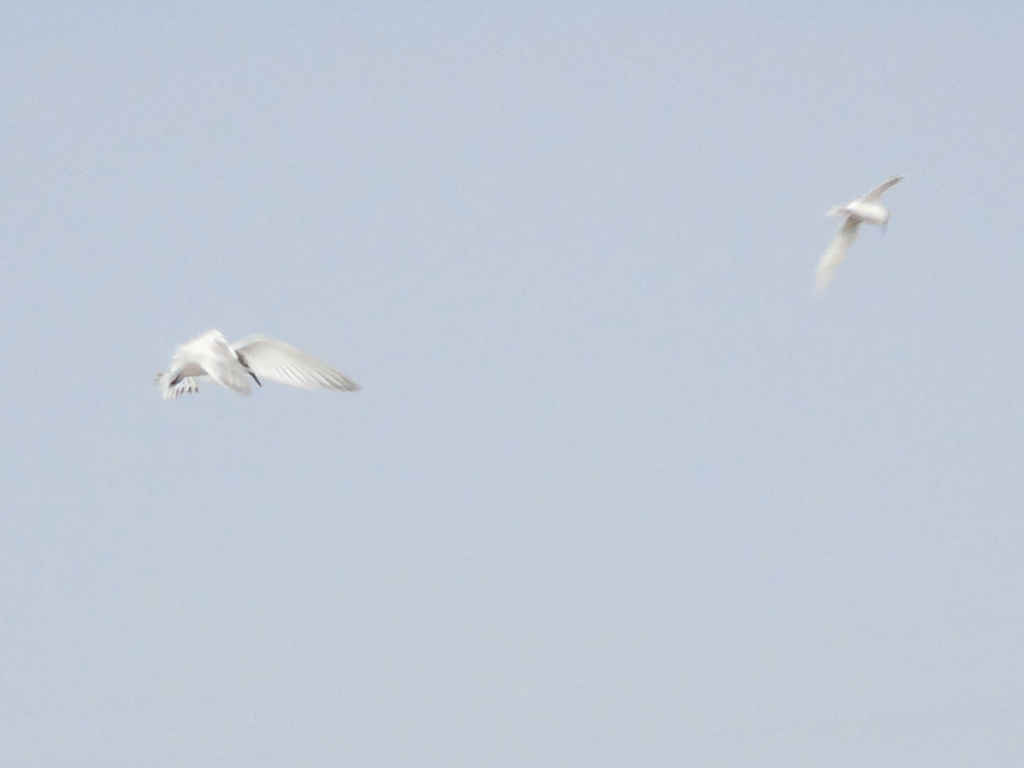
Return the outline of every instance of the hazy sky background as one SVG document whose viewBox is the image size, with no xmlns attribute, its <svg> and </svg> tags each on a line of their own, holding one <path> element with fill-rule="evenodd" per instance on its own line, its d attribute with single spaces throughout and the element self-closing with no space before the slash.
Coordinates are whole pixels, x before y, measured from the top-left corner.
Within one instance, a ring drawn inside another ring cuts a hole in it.
<svg viewBox="0 0 1024 768">
<path fill-rule="evenodd" d="M 346 766 L 729 766 L 883 767 L 1019 766 L 1024 750 L 1024 482 L 1021 200 L 1024 187 L 1024 7 L 1017 3 L 793 4 L 414 4 L 8 3 L 0 29 L 0 525 L 0 765 L 72 768 Z M 207 383 L 197 395 L 163 403 L 152 380 L 179 344 L 212 327 L 235 339 L 257 332 L 279 337 L 341 369 L 365 388 L 353 396 L 268 385 L 247 399 Z M 812 295 L 814 267 L 840 222 L 823 215 L 899 172 L 888 233 L 867 226 L 823 297 Z"/>
</svg>

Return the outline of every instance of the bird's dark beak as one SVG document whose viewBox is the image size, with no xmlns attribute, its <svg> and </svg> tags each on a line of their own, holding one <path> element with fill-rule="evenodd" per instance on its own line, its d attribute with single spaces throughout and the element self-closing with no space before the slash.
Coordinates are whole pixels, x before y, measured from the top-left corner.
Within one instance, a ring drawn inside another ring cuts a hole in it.
<svg viewBox="0 0 1024 768">
<path fill-rule="evenodd" d="M 262 387 L 260 380 L 250 368 L 246 359 L 244 355 L 239 352 L 235 352 L 238 360 L 246 370 L 246 371 L 254 380 L 258 386 Z"/>
</svg>

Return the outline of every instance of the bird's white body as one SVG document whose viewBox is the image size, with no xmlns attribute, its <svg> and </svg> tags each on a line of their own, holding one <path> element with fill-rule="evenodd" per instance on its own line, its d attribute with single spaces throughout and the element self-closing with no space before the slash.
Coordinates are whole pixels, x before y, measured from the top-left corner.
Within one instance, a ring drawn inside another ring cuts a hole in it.
<svg viewBox="0 0 1024 768">
<path fill-rule="evenodd" d="M 864 223 L 885 227 L 890 217 L 889 210 L 878 201 L 881 194 L 902 180 L 903 176 L 896 176 L 875 188 L 866 195 L 843 206 L 834 207 L 828 212 L 828 216 L 846 216 L 845 221 L 833 239 L 819 263 L 816 276 L 816 288 L 819 292 L 827 286 L 844 257 L 849 246 L 855 240 L 859 224 Z"/>
<path fill-rule="evenodd" d="M 321 388 L 342 391 L 356 391 L 360 387 L 340 372 L 283 342 L 261 336 L 252 336 L 231 345 L 218 330 L 210 330 L 179 346 L 172 357 L 170 369 L 157 377 L 163 399 L 173 399 L 181 394 L 199 391 L 197 379 L 207 376 L 216 382 L 242 395 L 249 395 L 251 381 L 261 385 L 261 378 L 307 389 Z"/>
</svg>

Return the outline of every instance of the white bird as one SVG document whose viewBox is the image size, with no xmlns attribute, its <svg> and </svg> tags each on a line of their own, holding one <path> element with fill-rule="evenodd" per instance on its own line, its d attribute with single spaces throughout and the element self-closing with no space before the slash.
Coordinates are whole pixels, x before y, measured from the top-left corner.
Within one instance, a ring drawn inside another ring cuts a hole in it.
<svg viewBox="0 0 1024 768">
<path fill-rule="evenodd" d="M 827 216 L 846 216 L 845 220 L 818 264 L 816 276 L 816 289 L 819 293 L 827 286 L 846 254 L 847 248 L 856 238 L 858 226 L 863 222 L 885 228 L 890 216 L 889 212 L 878 200 L 881 194 L 902 180 L 904 176 L 895 176 L 872 190 L 864 196 L 845 205 L 832 208 Z"/>
<path fill-rule="evenodd" d="M 247 397 L 250 393 L 250 379 L 261 386 L 264 379 L 307 389 L 327 389 L 343 391 L 358 391 L 360 387 L 340 372 L 283 342 L 262 336 L 251 336 L 234 344 L 229 344 L 223 334 L 216 330 L 210 330 L 179 346 L 173 355 L 169 372 L 156 375 L 163 399 L 172 399 L 182 394 L 198 391 L 198 378 L 208 376 L 216 382 Z"/>
</svg>

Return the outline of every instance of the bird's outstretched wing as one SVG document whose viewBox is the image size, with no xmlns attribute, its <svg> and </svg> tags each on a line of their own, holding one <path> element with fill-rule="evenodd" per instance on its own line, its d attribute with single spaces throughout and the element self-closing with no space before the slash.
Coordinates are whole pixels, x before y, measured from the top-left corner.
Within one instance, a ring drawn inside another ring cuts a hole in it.
<svg viewBox="0 0 1024 768">
<path fill-rule="evenodd" d="M 895 176 L 877 187 L 873 189 L 862 198 L 863 201 L 868 202 L 877 200 L 884 192 L 901 181 L 905 177 L 901 176 Z"/>
<path fill-rule="evenodd" d="M 342 391 L 356 391 L 361 388 L 345 375 L 313 357 L 281 341 L 261 336 L 252 336 L 234 344 L 232 348 L 237 352 L 244 363 L 258 378 L 307 389 L 326 389 Z"/>
<path fill-rule="evenodd" d="M 157 374 L 157 380 L 161 388 L 161 394 L 164 399 L 173 399 L 182 394 L 198 392 L 198 383 L 195 378 L 188 376 L 180 377 L 177 383 L 172 383 L 172 378 L 170 374 Z"/>
<path fill-rule="evenodd" d="M 816 274 L 816 292 L 820 293 L 829 284 L 839 265 L 844 258 L 848 247 L 856 239 L 858 222 L 853 216 L 847 218 L 836 234 L 819 262 Z"/>
</svg>

